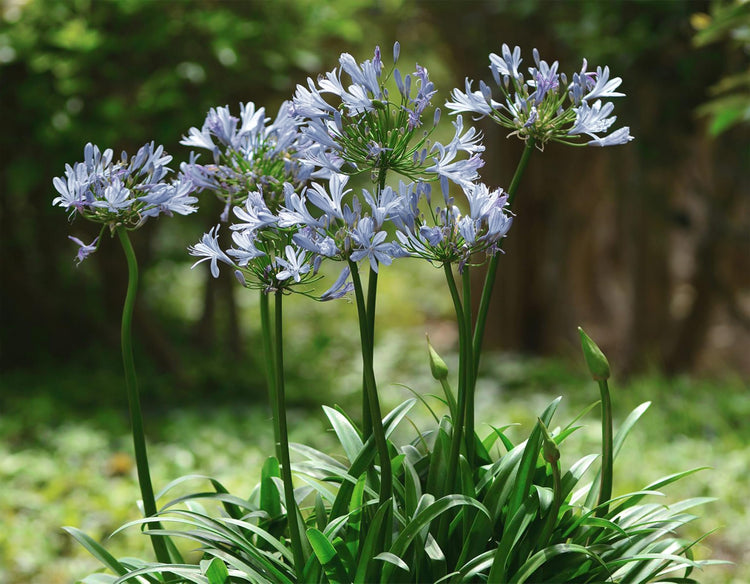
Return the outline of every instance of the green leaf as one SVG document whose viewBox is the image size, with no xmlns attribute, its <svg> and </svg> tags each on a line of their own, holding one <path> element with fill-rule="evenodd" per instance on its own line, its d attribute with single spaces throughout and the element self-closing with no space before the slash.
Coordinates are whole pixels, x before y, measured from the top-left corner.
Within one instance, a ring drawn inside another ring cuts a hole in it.
<svg viewBox="0 0 750 584">
<path fill-rule="evenodd" d="M 315 504 L 315 519 L 316 525 L 319 530 L 323 530 L 328 523 L 328 519 L 326 510 L 324 502 L 322 497 L 320 493 L 316 493 Z"/>
<path fill-rule="evenodd" d="M 607 570 L 607 567 L 599 556 L 586 547 L 574 544 L 555 544 L 536 553 L 524 563 L 508 582 L 511 584 L 523 584 L 531 576 L 543 565 L 551 559 L 562 554 L 575 553 L 586 555 L 594 560 Z"/>
<path fill-rule="evenodd" d="M 99 573 L 95 573 L 87 576 L 80 580 L 81 584 L 112 584 L 117 581 L 118 577 L 110 574 Z"/>
<path fill-rule="evenodd" d="M 387 562 L 401 569 L 408 573 L 410 571 L 409 567 L 402 559 L 395 555 L 389 552 L 382 552 L 373 558 L 373 559 L 382 561 Z"/>
<path fill-rule="evenodd" d="M 71 527 L 63 527 L 62 529 L 68 533 L 92 555 L 110 570 L 121 576 L 126 574 L 129 571 L 103 547 L 89 536 L 77 528 Z"/>
<path fill-rule="evenodd" d="M 337 553 L 334 547 L 323 533 L 314 528 L 309 528 L 306 532 L 308 539 L 317 558 L 324 566 L 332 561 L 337 555 Z"/>
<path fill-rule="evenodd" d="M 461 495 L 453 494 L 440 498 L 420 511 L 405 527 L 391 547 L 390 551 L 400 557 L 406 550 L 416 535 L 424 528 L 429 526 L 433 520 L 450 509 L 459 506 L 468 506 L 479 510 L 489 518 L 489 513 L 485 507 L 480 502 L 475 499 Z"/>
<path fill-rule="evenodd" d="M 520 507 L 522 502 L 528 495 L 530 491 L 534 473 L 541 449 L 541 445 L 543 438 L 542 429 L 540 425 L 536 423 L 526 443 L 518 470 L 515 478 L 514 485 L 509 502 L 508 516 L 512 517 Z M 540 418 L 545 426 L 549 426 L 553 415 L 562 397 L 558 397 L 547 407 Z"/>
<path fill-rule="evenodd" d="M 391 498 L 381 504 L 372 519 L 359 555 L 357 569 L 354 580 L 354 584 L 364 584 L 370 582 L 377 581 L 372 572 L 372 561 L 382 550 L 380 548 L 384 539 L 383 529 L 391 530 L 391 526 L 384 521 L 386 516 L 390 517 L 391 505 L 393 504 Z"/>
<path fill-rule="evenodd" d="M 269 457 L 265 462 L 262 468 L 261 474 L 260 493 L 260 507 L 268 514 L 271 519 L 277 518 L 282 514 L 281 501 L 279 490 L 273 478 L 280 478 L 280 469 L 278 461 L 275 457 Z"/>
<path fill-rule="evenodd" d="M 426 492 L 435 494 L 437 496 L 444 494 L 448 465 L 448 457 L 450 449 L 450 435 L 449 431 L 451 426 L 450 421 L 447 417 L 444 417 L 440 424 L 431 455 L 426 485 Z"/>
<path fill-rule="evenodd" d="M 363 443 L 358 432 L 346 417 L 336 410 L 323 405 L 323 409 L 331 424 L 350 462 L 354 461 L 363 447 Z"/>
<path fill-rule="evenodd" d="M 513 556 L 514 549 L 516 545 L 523 537 L 528 527 L 537 515 L 538 505 L 538 499 L 535 497 L 530 497 L 523 502 L 506 526 L 501 539 L 495 551 L 493 562 L 488 579 L 489 582 L 505 582 L 507 575 L 507 570 Z"/>
<path fill-rule="evenodd" d="M 229 576 L 229 573 L 225 563 L 218 558 L 214 558 L 209 561 L 205 560 L 201 561 L 200 566 L 203 573 L 208 579 L 208 584 L 224 584 Z"/>
</svg>

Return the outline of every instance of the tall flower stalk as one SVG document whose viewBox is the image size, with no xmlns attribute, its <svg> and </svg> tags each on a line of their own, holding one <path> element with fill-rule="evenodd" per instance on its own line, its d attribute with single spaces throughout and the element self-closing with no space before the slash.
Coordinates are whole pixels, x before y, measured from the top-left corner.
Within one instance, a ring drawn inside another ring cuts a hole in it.
<svg viewBox="0 0 750 584">
<path fill-rule="evenodd" d="M 138 267 L 136 257 L 126 229 L 120 225 L 116 230 L 128 264 L 128 286 L 123 308 L 121 332 L 121 346 L 133 441 L 138 479 L 145 516 L 150 517 L 156 516 L 157 510 L 149 467 L 139 392 L 132 346 L 132 320 L 138 285 Z M 161 562 L 169 562 L 170 558 L 165 539 L 159 536 L 150 538 L 157 559 Z M 151 529 L 161 529 L 160 523 L 151 523 Z"/>
<path fill-rule="evenodd" d="M 363 372 L 363 439 L 373 434 L 381 464 L 380 503 L 391 497 L 390 455 L 384 431 L 373 365 L 378 266 L 408 254 L 386 229 L 386 223 L 413 223 L 408 217 L 414 210 L 402 200 L 412 187 L 401 184 L 398 191 L 385 184 L 391 172 L 418 184 L 438 180 L 446 191 L 449 181 L 464 185 L 475 179 L 482 164 L 480 154 L 483 148 L 474 129 L 465 130 L 459 121 L 454 139 L 447 146 L 429 140 L 440 118 L 440 109 L 433 109 L 431 127 L 423 131 L 423 118 L 436 91 L 425 68 L 417 65 L 414 73 L 403 75 L 396 67 L 401 47 L 396 42 L 393 52 L 393 66 L 386 69 L 377 46 L 372 59 L 358 64 L 347 52 L 340 56 L 340 66 L 314 81 L 308 78 L 307 86 L 298 85 L 291 109 L 302 123 L 301 131 L 310 141 L 303 158 L 308 163 L 331 174 L 328 191 L 315 185 L 306 198 L 319 210 L 312 222 L 300 212 L 296 216 L 306 229 L 297 242 L 323 257 L 345 260 L 353 282 L 359 318 Z M 344 202 L 346 176 L 365 173 L 371 177 L 374 189 L 363 191 L 363 201 L 353 194 L 350 205 Z M 366 258 L 370 265 L 367 290 L 362 285 L 357 262 Z M 350 84 L 343 83 L 343 75 L 349 76 Z M 323 220 L 316 219 L 323 212 Z"/>
<path fill-rule="evenodd" d="M 80 246 L 77 257 L 78 264 L 99 248 L 102 236 L 108 231 L 113 237 L 117 233 L 126 258 L 128 269 L 128 285 L 122 313 L 121 347 L 138 479 L 145 516 L 152 517 L 158 514 L 149 469 L 145 435 L 132 344 L 132 321 L 138 286 L 138 265 L 128 232 L 143 225 L 149 217 L 178 214 L 185 215 L 196 211 L 193 183 L 183 176 L 169 182 L 165 180 L 170 170 L 167 165 L 172 159 L 161 147 L 151 143 L 145 145 L 130 159 L 124 151 L 119 161 L 114 161 L 111 148 L 101 152 L 97 146 L 88 143 L 84 150 L 84 161 L 66 167 L 65 177 L 56 177 L 52 183 L 60 195 L 53 200 L 53 205 L 68 209 L 71 221 L 79 216 L 101 225 L 100 235 L 90 244 L 84 244 L 79 238 L 69 237 Z M 152 535 L 151 541 L 157 559 L 164 563 L 171 561 L 165 537 Z M 159 522 L 150 522 L 151 529 L 160 529 Z"/>
<path fill-rule="evenodd" d="M 598 67 L 593 71 L 588 71 L 588 62 L 584 59 L 581 69 L 570 76 L 558 72 L 558 61 L 550 64 L 541 59 L 537 49 L 533 51 L 534 66 L 528 68 L 526 75 L 520 69 L 522 61 L 520 48 L 516 47 L 512 50 L 504 43 L 500 55 L 491 53 L 489 66 L 496 88 L 500 95 L 496 101 L 493 96 L 493 89 L 483 81 L 479 81 L 479 90 L 472 90 L 473 81 L 466 78 L 465 91 L 455 88 L 445 106 L 454 114 L 469 113 L 476 119 L 486 116 L 524 141 L 524 149 L 507 192 L 506 204 L 511 207 L 516 196 L 521 179 L 534 149 L 543 149 L 546 143 L 551 141 L 574 146 L 607 146 L 624 144 L 633 139 L 627 126 L 608 133 L 617 118 L 612 115 L 614 104 L 604 100 L 625 95 L 616 91 L 622 82 L 619 77 L 610 78 L 609 67 Z M 471 358 L 470 373 L 464 375 L 465 388 L 468 394 L 465 420 L 467 457 L 472 461 L 474 454 L 474 394 L 489 306 L 496 279 L 502 242 L 498 242 L 490 257 L 471 339 L 471 351 L 461 351 L 462 358 Z M 471 303 L 470 287 L 465 285 L 463 303 Z"/>
</svg>

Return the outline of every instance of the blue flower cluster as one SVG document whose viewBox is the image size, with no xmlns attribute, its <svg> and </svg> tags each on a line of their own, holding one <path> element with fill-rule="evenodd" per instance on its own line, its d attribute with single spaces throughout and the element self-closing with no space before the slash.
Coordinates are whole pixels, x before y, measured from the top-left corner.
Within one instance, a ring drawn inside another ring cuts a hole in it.
<svg viewBox="0 0 750 584">
<path fill-rule="evenodd" d="M 440 265 L 456 264 L 460 267 L 496 254 L 512 223 L 507 193 L 478 182 L 484 148 L 480 133 L 457 114 L 451 138 L 445 144 L 431 139 L 441 113 L 432 103 L 437 91 L 425 68 L 417 64 L 411 73 L 403 74 L 396 66 L 401 48 L 394 44 L 392 65 L 385 67 L 379 47 L 371 59 L 360 63 L 344 52 L 336 68 L 297 87 L 292 100 L 283 103 L 274 121 L 251 102 L 241 104 L 238 118 L 225 106 L 210 109 L 201 128 L 192 127 L 180 143 L 210 153 L 212 160 L 204 164 L 194 151 L 182 166 L 178 181 L 164 182 L 170 157 L 152 144 L 144 146 L 133 159 L 113 163 L 111 149 L 102 153 L 93 145 L 86 146 L 85 162 L 66 168 L 66 179 L 54 179 L 60 196 L 53 202 L 109 226 L 123 224 L 133 227 L 160 213 L 192 213 L 196 191 L 211 191 L 227 203 L 221 219 L 226 222 L 232 213 L 231 248 L 223 248 L 216 225 L 188 250 L 200 262 L 209 261 L 213 276 L 219 276 L 219 262 L 232 266 L 241 284 L 266 291 L 287 290 L 314 280 L 324 258 L 347 262 L 341 277 L 323 299 L 339 297 L 351 288 L 345 281 L 351 265 L 366 261 L 373 272 L 401 257 L 419 257 Z M 558 62 L 548 65 L 534 49 L 535 67 L 528 68 L 528 79 L 520 70 L 520 49 L 503 45 L 501 55 L 490 54 L 490 70 L 505 100 L 496 102 L 484 81 L 476 92 L 468 79 L 465 92 L 455 89 L 446 105 L 453 114 L 465 112 L 490 117 L 524 139 L 533 139 L 540 148 L 550 140 L 581 146 L 581 136 L 589 136 L 587 144 L 605 146 L 632 140 L 627 126 L 607 135 L 615 119 L 612 103 L 602 101 L 619 95 L 620 78 L 610 79 L 609 68 L 588 72 L 586 63 L 569 79 L 558 71 Z M 372 186 L 357 193 L 347 185 L 353 175 L 369 176 Z M 98 239 L 89 246 L 79 241 L 79 261 L 96 249 Z M 385 184 L 391 172 L 401 176 L 397 187 Z M 432 195 L 437 184 L 441 195 Z"/>
<path fill-rule="evenodd" d="M 625 95 L 615 91 L 621 84 L 620 77 L 610 78 L 609 67 L 597 67 L 595 71 L 589 71 L 585 58 L 580 71 L 572 74 L 569 79 L 564 73 L 558 73 L 558 61 L 550 65 L 541 59 L 537 50 L 533 50 L 534 67 L 528 67 L 528 78 L 519 69 L 522 61 L 520 48 L 516 46 L 513 51 L 503 43 L 501 55 L 491 54 L 489 66 L 495 83 L 503 96 L 500 101 L 495 101 L 491 88 L 483 81 L 479 81 L 479 90 L 472 90 L 472 81 L 466 78 L 465 91 L 454 89 L 446 107 L 454 113 L 473 113 L 478 118 L 488 116 L 524 140 L 532 138 L 540 148 L 549 140 L 573 145 L 607 146 L 623 144 L 633 139 L 627 126 L 606 134 L 617 119 L 611 115 L 615 105 L 601 100 Z"/>
<path fill-rule="evenodd" d="M 295 188 L 302 188 L 310 178 L 313 168 L 302 161 L 298 154 L 303 148 L 301 142 L 305 139 L 298 130 L 299 123 L 291 114 L 291 104 L 284 101 L 274 121 L 265 116 L 265 108 L 256 109 L 255 103 L 250 102 L 240 105 L 240 118 L 232 116 L 228 107 L 212 108 L 208 113 L 201 129 L 191 128 L 180 144 L 210 151 L 214 162 L 200 165 L 197 154 L 191 153 L 190 161 L 181 165 L 181 171 L 200 189 L 212 192 L 227 202 L 222 220 L 227 221 L 228 212 L 232 205 L 242 204 L 250 191 L 263 190 L 266 201 L 275 209 L 283 202 L 283 185 L 288 182 Z"/>
<path fill-rule="evenodd" d="M 62 207 L 70 211 L 71 219 L 78 215 L 102 225 L 102 231 L 108 227 L 111 231 L 120 226 L 130 229 L 138 228 L 150 217 L 156 217 L 162 214 L 170 216 L 175 213 L 185 215 L 195 212 L 198 199 L 193 194 L 196 186 L 183 175 L 168 182 L 166 178 L 171 171 L 167 166 L 173 158 L 160 146 L 156 146 L 153 142 L 143 145 L 131 159 L 124 151 L 120 159 L 115 162 L 111 148 L 102 153 L 98 147 L 89 143 L 84 147 L 84 161 L 65 166 L 65 176 L 53 178 L 53 184 L 59 195 L 53 201 L 53 205 Z M 91 244 L 85 244 L 78 238 L 70 237 L 79 247 L 77 258 L 79 263 L 98 248 L 101 233 Z"/>
<path fill-rule="evenodd" d="M 284 204 L 272 206 L 262 185 L 248 194 L 244 205 L 233 208 L 237 221 L 231 225 L 233 246 L 225 251 L 220 247 L 218 227 L 205 234 L 201 242 L 189 249 L 199 262 L 210 261 L 214 275 L 218 274 L 218 261 L 232 265 L 242 284 L 269 291 L 289 288 L 315 277 L 323 258 L 348 262 L 338 282 L 322 298 L 337 298 L 351 289 L 345 282 L 349 263 L 366 261 L 374 272 L 399 257 L 417 256 L 439 263 L 468 261 L 475 252 L 496 253 L 498 240 L 506 234 L 511 222 L 503 207 L 507 198 L 477 182 L 482 150 L 481 136 L 473 127 L 465 128 L 460 116 L 455 120 L 453 137 L 446 145 L 429 139 L 439 118 L 439 109 L 432 113 L 433 127 L 424 132 L 422 120 L 436 91 L 425 68 L 417 65 L 413 74 L 402 75 L 395 66 L 400 48 L 394 45 L 394 66 L 385 74 L 379 47 L 371 60 L 358 64 L 350 54 L 342 54 L 339 67 L 298 87 L 290 108 L 299 132 L 294 153 L 289 155 L 309 178 L 317 179 L 304 186 L 287 180 L 283 184 Z M 220 125 L 223 145 L 238 139 L 237 123 L 207 121 L 201 134 L 195 128 L 183 143 L 216 148 L 208 138 L 219 134 L 210 127 Z M 347 186 L 350 175 L 369 173 L 374 187 L 355 193 Z M 470 212 L 463 216 L 450 195 L 450 182 L 465 192 Z M 443 204 L 431 208 L 432 183 L 440 183 Z M 392 171 L 405 177 L 396 189 L 385 184 L 386 174 Z M 426 205 L 431 210 L 425 215 L 420 209 Z M 218 110 L 208 116 L 218 118 Z M 391 101 L 391 91 L 398 97 Z"/>
</svg>

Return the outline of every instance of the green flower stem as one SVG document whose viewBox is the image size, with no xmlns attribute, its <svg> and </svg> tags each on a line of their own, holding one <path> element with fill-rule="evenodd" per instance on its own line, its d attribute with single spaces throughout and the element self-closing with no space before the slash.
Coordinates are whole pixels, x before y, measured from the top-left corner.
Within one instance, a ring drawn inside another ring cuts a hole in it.
<svg viewBox="0 0 750 584">
<path fill-rule="evenodd" d="M 366 309 L 369 342 L 368 346 L 371 352 L 371 358 L 374 363 L 374 356 L 372 352 L 374 349 L 374 337 L 377 285 L 378 273 L 370 269 L 368 280 L 368 285 Z M 363 399 L 363 440 L 367 440 L 372 433 L 372 416 L 368 399 Z M 363 387 L 365 386 L 364 371 L 363 372 Z"/>
<path fill-rule="evenodd" d="M 496 253 L 490 260 L 486 275 L 478 311 L 476 324 L 473 337 L 473 374 L 475 378 L 478 373 L 479 364 L 488 311 L 497 272 L 500 254 Z M 508 196 L 508 205 L 512 207 L 519 184 L 535 146 L 535 142 L 533 138 L 526 139 L 525 147 L 507 192 Z M 503 239 L 498 244 L 498 250 L 502 248 Z"/>
<path fill-rule="evenodd" d="M 382 504 L 389 500 L 392 494 L 392 472 L 389 453 L 383 425 L 374 371 L 371 323 L 366 306 L 362 284 L 357 265 L 354 261 L 348 260 L 355 293 L 358 313 L 363 363 L 363 374 L 365 398 L 368 402 L 372 425 L 372 431 L 379 457 L 381 469 L 380 492 L 380 503 Z"/>
<path fill-rule="evenodd" d="M 472 330 L 471 287 L 470 269 L 467 263 L 464 267 L 462 276 L 463 292 L 462 296 L 463 302 L 463 312 L 462 316 L 464 323 L 465 339 L 462 357 L 466 363 L 464 367 L 466 400 L 464 416 L 464 429 L 466 445 L 467 459 L 471 468 L 473 468 L 475 449 L 475 377 L 473 346 L 470 336 Z"/>
<path fill-rule="evenodd" d="M 283 355 L 283 346 L 282 307 L 283 292 L 279 289 L 275 294 L 275 332 L 274 336 L 275 348 L 274 366 L 275 370 L 274 423 L 277 427 L 275 431 L 278 440 L 277 445 L 277 452 L 280 452 L 281 471 L 284 490 L 287 520 L 289 530 L 295 570 L 300 582 L 305 563 L 299 520 L 299 511 L 295 500 L 290 458 L 286 412 Z"/>
<path fill-rule="evenodd" d="M 612 494 L 613 472 L 613 435 L 612 408 L 610 395 L 607 380 L 598 380 L 600 390 L 602 414 L 602 461 L 599 496 L 596 515 L 603 517 L 607 515 L 609 510 L 608 502 L 611 498 Z"/>
<path fill-rule="evenodd" d="M 545 462 L 549 463 L 551 467 L 553 476 L 553 500 L 549 508 L 538 540 L 540 548 L 548 544 L 553 530 L 558 518 L 558 515 L 562 501 L 562 489 L 560 465 L 560 452 L 556 443 L 550 434 L 546 426 L 542 420 L 538 418 L 538 423 L 543 435 L 543 441 L 542 452 Z"/>
<path fill-rule="evenodd" d="M 282 457 L 281 448 L 281 437 L 279 431 L 279 426 L 276 421 L 277 417 L 276 413 L 277 393 L 275 355 L 273 345 L 273 335 L 270 322 L 269 299 L 269 295 L 261 290 L 260 295 L 260 303 L 261 325 L 263 341 L 264 362 L 266 369 L 266 378 L 270 404 L 273 417 L 273 426 L 275 450 L 277 460 L 281 461 Z"/>
<path fill-rule="evenodd" d="M 125 226 L 118 226 L 116 230 L 126 257 L 128 268 L 128 286 L 122 314 L 121 337 L 121 346 L 135 455 L 137 472 L 145 516 L 154 517 L 157 511 L 150 474 L 140 401 L 132 345 L 132 321 L 138 285 L 138 267 L 136 257 Z M 170 563 L 171 559 L 167 547 L 165 538 L 161 536 L 152 536 L 151 541 L 157 560 L 162 563 Z M 149 523 L 149 529 L 161 529 L 159 522 Z"/>
<path fill-rule="evenodd" d="M 548 544 L 558 517 L 559 510 L 562 502 L 562 490 L 560 466 L 559 460 L 551 462 L 553 478 L 553 500 L 546 517 L 539 540 L 539 546 L 540 548 Z"/>
<path fill-rule="evenodd" d="M 467 410 L 467 390 L 466 385 L 467 377 L 466 368 L 471 366 L 467 354 L 469 335 L 466 325 L 465 314 L 453 274 L 451 264 L 445 262 L 443 266 L 454 307 L 458 326 L 459 338 L 459 361 L 457 411 L 457 417 L 452 422 L 451 448 L 449 455 L 448 471 L 446 479 L 446 492 L 450 492 L 455 486 L 460 453 Z"/>
</svg>

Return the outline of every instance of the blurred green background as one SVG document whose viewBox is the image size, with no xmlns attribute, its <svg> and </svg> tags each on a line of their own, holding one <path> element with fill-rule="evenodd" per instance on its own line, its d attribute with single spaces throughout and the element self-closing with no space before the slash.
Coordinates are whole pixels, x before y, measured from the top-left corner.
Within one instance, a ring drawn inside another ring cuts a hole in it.
<svg viewBox="0 0 750 584">
<path fill-rule="evenodd" d="M 546 61 L 559 60 L 563 71 L 576 71 L 584 55 L 592 66 L 608 64 L 628 97 L 617 101 L 618 124 L 629 125 L 636 140 L 624 148 L 576 149 L 553 145 L 534 155 L 517 200 L 517 216 L 502 259 L 486 344 L 483 422 L 531 422 L 541 401 L 562 392 L 571 401 L 569 414 L 596 398 L 579 365 L 575 327 L 582 324 L 606 351 L 623 386 L 621 416 L 645 398 L 654 400 L 649 424 L 632 448 L 643 458 L 621 467 L 634 488 L 664 472 L 708 463 L 716 469 L 684 487 L 684 494 L 720 496 L 701 527 L 721 529 L 703 551 L 747 565 L 749 476 L 750 354 L 750 2 L 634 1 L 409 2 L 402 0 L 301 1 L 4 0 L 0 6 L 0 373 L 0 582 L 71 582 L 96 566 L 57 527 L 73 523 L 102 538 L 136 512 L 119 357 L 119 321 L 126 276 L 123 254 L 111 240 L 78 268 L 68 233 L 91 241 L 96 228 L 80 220 L 68 225 L 64 211 L 52 207 L 52 178 L 81 158 L 85 142 L 131 152 L 148 140 L 163 144 L 177 164 L 189 154 L 178 142 L 191 126 L 200 126 L 209 107 L 252 101 L 272 114 L 305 78 L 333 68 L 342 50 L 363 61 L 378 43 L 387 57 L 394 40 L 400 40 L 402 72 L 417 62 L 428 67 L 442 102 L 466 77 L 489 80 L 488 53 L 518 44 L 528 66 L 535 46 Z M 134 237 L 143 277 L 135 324 L 137 360 L 153 449 L 157 485 L 190 472 L 214 474 L 241 492 L 254 484 L 258 461 L 269 448 L 255 300 L 226 274 L 214 281 L 204 268 L 191 271 L 186 246 L 215 224 L 221 205 L 203 196 L 199 214 L 150 223 Z M 358 390 L 356 318 L 350 304 L 323 305 L 292 297 L 288 305 L 289 393 L 298 419 L 296 440 L 326 440 L 319 404 L 326 402 L 354 403 Z M 409 395 L 394 382 L 428 392 L 423 334 L 427 331 L 440 351 L 450 356 L 456 342 L 440 271 L 413 261 L 382 272 L 377 357 L 381 386 L 390 405 Z M 491 124 L 480 122 L 487 148 L 482 178 L 492 186 L 507 186 L 523 146 Z M 749 570 L 717 568 L 706 582 L 746 582 Z M 137 536 L 114 543 L 122 552 L 143 544 Z"/>
</svg>

